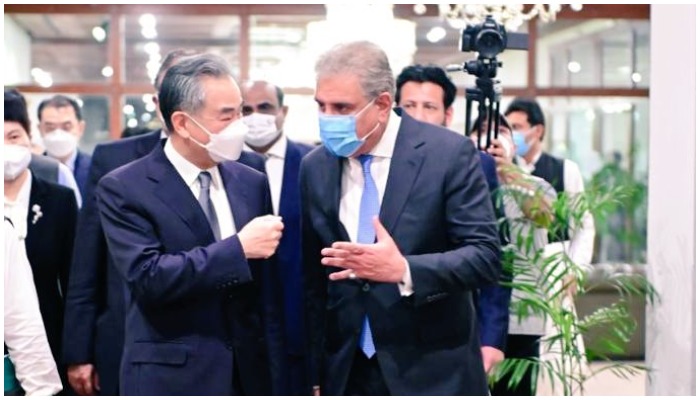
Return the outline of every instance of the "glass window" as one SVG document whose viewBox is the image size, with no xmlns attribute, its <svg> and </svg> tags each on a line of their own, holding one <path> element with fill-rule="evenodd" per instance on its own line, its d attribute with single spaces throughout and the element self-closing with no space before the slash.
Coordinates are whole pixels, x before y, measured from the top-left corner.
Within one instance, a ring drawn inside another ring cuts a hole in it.
<svg viewBox="0 0 700 400">
<path fill-rule="evenodd" d="M 146 93 L 141 95 L 129 95 L 124 98 L 122 109 L 122 122 L 124 129 L 120 134 L 120 137 L 124 137 L 126 131 L 127 135 L 132 135 L 138 132 L 149 131 L 162 128 L 161 122 L 156 111 L 156 106 L 153 100 L 153 93 Z"/>
<path fill-rule="evenodd" d="M 250 44 L 251 48 L 249 77 L 254 80 L 259 79 L 270 81 L 281 87 L 315 87 L 315 81 L 314 66 L 317 55 L 313 45 L 315 40 L 312 23 L 321 21 L 325 18 L 321 16 L 254 15 L 250 19 Z"/>
<path fill-rule="evenodd" d="M 126 83 L 152 83 L 162 60 L 168 52 L 180 48 L 185 48 L 205 52 L 213 53 L 223 57 L 230 65 L 237 76 L 240 72 L 240 18 L 232 15 L 211 15 L 203 16 L 181 15 L 164 15 L 143 14 L 125 16 L 124 65 Z"/>
<path fill-rule="evenodd" d="M 85 128 L 84 133 L 79 143 L 79 148 L 87 153 L 91 153 L 96 145 L 109 140 L 109 98 L 105 95 L 83 95 L 60 93 L 61 94 L 75 98 L 78 103 L 81 107 L 82 115 L 85 122 Z M 38 126 L 38 106 L 44 100 L 50 98 L 59 93 L 24 93 L 27 103 L 29 115 L 32 122 L 32 136 L 39 135 Z"/>
<path fill-rule="evenodd" d="M 34 84 L 44 87 L 49 87 L 56 83 L 105 82 L 110 78 L 113 72 L 108 64 L 107 38 L 109 17 L 105 15 L 86 14 L 4 14 L 4 36 L 6 73 L 4 77 L 4 85 Z"/>
<path fill-rule="evenodd" d="M 570 159 L 577 163 L 587 184 L 602 171 L 614 167 L 618 173 L 617 177 L 627 179 L 638 187 L 636 195 L 625 200 L 624 206 L 612 213 L 606 221 L 596 221 L 596 251 L 593 261 L 600 262 L 613 261 L 644 262 L 646 246 L 646 190 L 648 179 L 648 138 L 649 102 L 647 98 L 601 97 L 540 97 L 539 101 L 544 111 L 547 128 L 545 135 L 545 149 L 557 156 Z"/>
<path fill-rule="evenodd" d="M 649 20 L 593 19 L 588 20 L 560 20 L 538 25 L 539 35 L 537 43 L 537 84 L 541 87 L 614 87 L 621 88 L 648 87 L 649 43 Z"/>
</svg>

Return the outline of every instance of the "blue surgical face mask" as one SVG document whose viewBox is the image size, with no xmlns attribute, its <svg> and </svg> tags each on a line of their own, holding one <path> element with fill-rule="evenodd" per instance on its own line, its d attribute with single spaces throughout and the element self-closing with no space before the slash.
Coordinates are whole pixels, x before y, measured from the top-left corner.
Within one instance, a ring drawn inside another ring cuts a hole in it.
<svg viewBox="0 0 700 400">
<path fill-rule="evenodd" d="M 374 99 L 354 115 L 331 115 L 319 113 L 319 122 L 320 134 L 323 145 L 333 154 L 338 157 L 350 157 L 362 146 L 365 141 L 378 127 L 379 123 L 363 138 L 359 140 L 356 128 L 357 117 L 365 111 L 374 101 Z"/>
<path fill-rule="evenodd" d="M 518 156 L 523 157 L 527 154 L 530 149 L 531 145 L 526 139 L 525 133 L 520 131 L 512 131 L 512 135 L 514 144 L 516 149 L 516 153 Z"/>
</svg>

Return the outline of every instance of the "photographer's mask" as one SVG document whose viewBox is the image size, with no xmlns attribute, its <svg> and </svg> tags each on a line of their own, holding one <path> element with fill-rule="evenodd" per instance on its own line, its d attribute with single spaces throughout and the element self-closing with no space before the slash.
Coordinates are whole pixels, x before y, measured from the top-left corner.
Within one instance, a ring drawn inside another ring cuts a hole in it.
<svg viewBox="0 0 700 400">
<path fill-rule="evenodd" d="M 359 111 L 353 115 L 331 115 L 319 113 L 319 124 L 321 140 L 325 147 L 333 154 L 338 157 L 350 157 L 361 147 L 368 137 L 376 131 L 380 124 L 378 122 L 372 130 L 360 140 L 356 128 L 357 117 L 365 111 L 373 104 L 376 99 L 373 99 Z"/>
<path fill-rule="evenodd" d="M 532 141 L 527 141 L 527 134 L 534 128 L 531 128 L 525 131 L 515 131 L 517 130 L 512 131 L 513 140 L 516 150 L 516 154 L 521 157 L 523 157 L 527 154 L 531 147 Z"/>
</svg>

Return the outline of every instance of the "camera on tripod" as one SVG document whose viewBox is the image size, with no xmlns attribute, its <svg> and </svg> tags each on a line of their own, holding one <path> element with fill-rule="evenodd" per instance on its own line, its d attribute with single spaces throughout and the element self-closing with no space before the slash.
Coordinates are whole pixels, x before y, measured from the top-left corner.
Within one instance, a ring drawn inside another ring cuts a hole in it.
<svg viewBox="0 0 700 400">
<path fill-rule="evenodd" d="M 487 121 L 486 132 L 494 132 L 494 138 L 497 137 L 499 120 L 501 92 L 500 83 L 496 78 L 498 68 L 503 65 L 496 57 L 506 49 L 528 50 L 528 35 L 521 33 L 510 33 L 489 14 L 482 24 L 471 25 L 463 29 L 460 41 L 460 51 L 465 52 L 476 52 L 478 55 L 476 59 L 465 62 L 460 69 L 465 72 L 476 77 L 476 87 L 466 89 L 466 118 L 465 135 L 469 136 L 468 126 L 471 119 L 471 107 L 473 100 L 478 103 L 478 143 L 482 143 L 481 136 L 482 132 L 481 123 Z M 491 134 L 487 134 L 483 150 L 490 146 L 491 140 Z"/>
</svg>

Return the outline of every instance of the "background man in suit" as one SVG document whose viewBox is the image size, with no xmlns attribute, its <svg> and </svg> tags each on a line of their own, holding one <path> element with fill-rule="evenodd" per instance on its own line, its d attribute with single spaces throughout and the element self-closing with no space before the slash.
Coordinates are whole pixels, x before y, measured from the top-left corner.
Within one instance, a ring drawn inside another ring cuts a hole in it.
<svg viewBox="0 0 700 400">
<path fill-rule="evenodd" d="M 34 176 L 28 168 L 31 157 L 29 132 L 24 129 L 29 125 L 28 115 L 23 102 L 18 96 L 5 92 L 4 144 L 3 148 L 4 166 L 4 215 L 10 218 L 20 237 L 24 239 L 28 259 L 31 266 L 40 309 L 49 344 L 66 393 L 72 394 L 67 384 L 65 367 L 61 361 L 61 354 L 64 306 L 64 297 L 67 289 L 75 229 L 78 210 L 74 195 L 70 189 Z"/>
<path fill-rule="evenodd" d="M 309 393 L 306 353 L 304 344 L 303 321 L 300 206 L 299 182 L 299 169 L 302 157 L 310 151 L 312 147 L 286 139 L 283 130 L 284 122 L 288 109 L 284 102 L 284 94 L 280 88 L 268 82 L 256 81 L 245 84 L 242 89 L 243 103 L 243 121 L 249 128 L 245 143 L 252 149 L 266 158 L 265 164 L 275 214 L 281 216 L 285 227 L 285 232 L 281 240 L 277 255 L 284 283 L 284 306 L 285 336 L 288 354 L 287 366 L 289 390 L 290 395 L 305 395 Z"/>
<path fill-rule="evenodd" d="M 320 57 L 316 65 L 317 79 L 316 100 L 319 105 L 319 127 L 324 146 L 311 151 L 302 161 L 301 180 L 304 270 L 310 330 L 313 383 L 321 393 L 331 395 L 484 395 L 488 393 L 479 345 L 472 290 L 498 280 L 500 249 L 490 195 L 472 142 L 445 129 L 392 112 L 395 83 L 385 52 L 370 42 L 355 42 L 336 46 Z"/>
<path fill-rule="evenodd" d="M 456 87 L 441 67 L 433 65 L 412 65 L 404 68 L 397 78 L 396 103 L 407 113 L 418 120 L 448 127 L 451 123 L 454 111 L 452 105 L 456 95 Z M 490 371 L 492 367 L 504 359 L 506 339 L 508 332 L 509 308 L 511 293 L 510 288 L 499 285 L 487 285 L 478 290 L 477 304 L 481 350 L 485 371 Z M 480 151 L 479 154 L 482 168 L 491 192 L 494 196 L 499 187 L 498 179 L 495 162 L 492 156 Z M 498 215 L 500 209 L 495 208 Z"/>
<path fill-rule="evenodd" d="M 164 147 L 157 146 L 147 156 L 109 173 L 98 184 L 96 196 L 110 254 L 127 285 L 125 343 L 121 366 L 120 393 L 126 395 L 232 395 L 279 394 L 283 387 L 282 370 L 284 362 L 279 296 L 280 284 L 274 266 L 265 261 L 277 248 L 283 227 L 280 218 L 270 215 L 272 208 L 267 181 L 264 175 L 239 163 L 225 162 L 239 158 L 247 128 L 240 120 L 241 94 L 228 66 L 220 57 L 204 54 L 185 58 L 166 72 L 158 95 L 160 108 L 169 133 Z"/>
<path fill-rule="evenodd" d="M 32 154 L 29 168 L 32 174 L 46 181 L 54 183 L 70 188 L 74 193 L 78 207 L 80 208 L 82 204 L 82 198 L 80 190 L 70 169 L 66 166 L 54 159 L 43 155 L 44 149 L 42 144 L 41 151 L 37 154 L 36 147 L 32 147 Z M 21 107 L 27 113 L 26 108 L 27 106 L 25 97 L 16 89 L 9 89 L 5 91 L 6 99 L 8 95 L 17 97 L 22 101 L 17 103 L 17 107 Z M 40 141 L 40 135 L 31 135 L 29 120 L 27 116 L 27 119 L 21 122 L 25 131 L 29 133 L 33 142 L 38 137 Z M 14 105 L 14 100 L 9 101 Z M 8 109 L 7 103 L 4 108 Z"/>
<path fill-rule="evenodd" d="M 76 236 L 81 238 L 74 250 L 69 287 L 66 303 L 66 309 L 63 359 L 68 366 L 69 382 L 79 395 L 118 395 L 119 368 L 123 347 L 125 310 L 124 306 L 123 281 L 111 263 L 94 195 L 99 180 L 106 174 L 119 167 L 150 153 L 157 144 L 161 143 L 166 134 L 159 129 L 137 137 L 97 145 L 94 151 L 86 191 L 86 203 L 80 214 Z M 184 58 L 198 53 L 192 50 L 178 49 L 172 51 L 165 56 L 154 82 L 155 91 L 154 100 L 158 105 L 157 94 L 165 74 L 170 67 Z M 238 161 L 264 172 L 264 161 L 250 153 L 243 153 Z"/>
<path fill-rule="evenodd" d="M 61 95 L 57 95 L 40 103 L 38 109 L 39 130 L 42 136 L 47 155 L 56 159 L 65 165 L 72 171 L 83 198 L 85 197 L 85 189 L 88 179 L 88 172 L 91 160 L 90 155 L 79 150 L 78 143 L 85 130 L 85 122 L 82 117 L 81 109 L 77 101 L 69 97 Z"/>
</svg>

